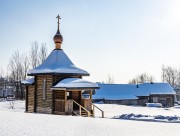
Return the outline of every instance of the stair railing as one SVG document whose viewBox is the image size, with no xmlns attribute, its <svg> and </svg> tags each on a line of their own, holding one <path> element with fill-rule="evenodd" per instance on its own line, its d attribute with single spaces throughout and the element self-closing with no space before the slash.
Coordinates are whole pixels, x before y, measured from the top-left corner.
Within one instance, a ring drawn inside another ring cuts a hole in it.
<svg viewBox="0 0 180 136">
<path fill-rule="evenodd" d="M 104 111 L 98 107 L 88 100 L 87 99 L 83 99 L 90 103 L 93 107 L 93 111 L 92 109 L 93 113 L 92 111 L 92 116 L 95 117 L 95 114 L 94 111 L 96 107 L 100 112 L 101 110 L 102 116 L 103 119 L 104 117 Z"/>
<path fill-rule="evenodd" d="M 78 103 L 76 101 L 72 100 L 73 102 L 74 103 L 79 106 L 79 114 L 81 117 L 81 109 L 82 109 L 87 112 L 88 117 L 92 116 L 93 115 L 89 112 L 91 111 L 89 111 Z"/>
</svg>

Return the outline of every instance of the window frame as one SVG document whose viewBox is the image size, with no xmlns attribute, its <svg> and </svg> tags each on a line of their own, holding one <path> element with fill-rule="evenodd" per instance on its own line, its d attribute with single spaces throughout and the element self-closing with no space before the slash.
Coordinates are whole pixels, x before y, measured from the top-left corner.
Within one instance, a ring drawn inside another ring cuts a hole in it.
<svg viewBox="0 0 180 136">
<path fill-rule="evenodd" d="M 47 91 L 46 78 L 44 78 L 43 81 L 42 86 L 43 96 L 43 100 L 46 100 L 47 98 L 47 94 L 46 96 Z"/>
</svg>

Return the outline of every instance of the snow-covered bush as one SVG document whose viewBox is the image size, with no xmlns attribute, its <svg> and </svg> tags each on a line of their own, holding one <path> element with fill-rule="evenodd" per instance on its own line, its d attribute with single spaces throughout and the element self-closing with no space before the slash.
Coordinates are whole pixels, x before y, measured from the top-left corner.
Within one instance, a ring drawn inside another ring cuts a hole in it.
<svg viewBox="0 0 180 136">
<path fill-rule="evenodd" d="M 149 107 L 162 107 L 162 104 L 160 103 L 146 103 L 146 106 Z"/>
</svg>

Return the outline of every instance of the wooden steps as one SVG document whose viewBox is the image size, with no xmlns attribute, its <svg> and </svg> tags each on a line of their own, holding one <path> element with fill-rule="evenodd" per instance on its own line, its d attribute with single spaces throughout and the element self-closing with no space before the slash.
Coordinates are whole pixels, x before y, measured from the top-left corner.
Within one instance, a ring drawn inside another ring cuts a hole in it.
<svg viewBox="0 0 180 136">
<path fill-rule="evenodd" d="M 86 117 L 88 117 L 88 113 L 84 110 L 82 108 L 81 112 L 81 116 Z"/>
<path fill-rule="evenodd" d="M 79 116 L 79 111 L 76 110 L 72 112 L 72 116 Z"/>
<path fill-rule="evenodd" d="M 88 113 L 84 110 L 81 110 L 81 116 L 84 117 L 88 117 Z M 79 111 L 80 110 L 76 110 L 72 112 L 72 116 L 80 116 Z M 92 115 L 89 116 L 92 117 Z"/>
<path fill-rule="evenodd" d="M 92 112 L 91 112 L 81 105 L 75 101 L 73 99 L 73 103 L 74 103 L 79 106 L 79 110 L 75 111 L 72 112 L 72 115 L 80 116 L 87 117 L 95 117 L 94 112 L 94 108 L 96 108 L 102 112 L 102 118 L 104 118 L 104 111 L 99 108 L 95 105 L 87 100 L 87 102 L 89 102 L 92 106 L 93 104 L 93 108 Z"/>
</svg>

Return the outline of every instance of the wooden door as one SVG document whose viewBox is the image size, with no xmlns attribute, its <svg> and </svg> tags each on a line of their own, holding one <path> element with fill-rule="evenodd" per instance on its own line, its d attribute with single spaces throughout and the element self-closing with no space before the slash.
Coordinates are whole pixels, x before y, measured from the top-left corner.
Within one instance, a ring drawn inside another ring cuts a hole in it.
<svg viewBox="0 0 180 136">
<path fill-rule="evenodd" d="M 65 96 L 65 92 L 63 91 L 54 91 L 54 113 L 58 113 L 57 114 L 59 113 L 60 114 L 64 112 L 65 112 L 65 98 L 64 100 Z"/>
<path fill-rule="evenodd" d="M 72 99 L 81 105 L 81 91 L 72 91 Z M 79 108 L 79 106 L 78 105 L 74 103 L 73 106 L 73 110 L 78 110 Z"/>
<path fill-rule="evenodd" d="M 166 100 L 166 105 L 167 107 L 171 107 L 172 105 L 172 99 L 169 97 L 167 97 Z"/>
</svg>

